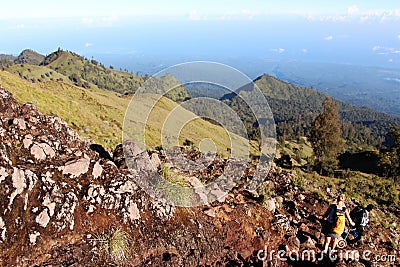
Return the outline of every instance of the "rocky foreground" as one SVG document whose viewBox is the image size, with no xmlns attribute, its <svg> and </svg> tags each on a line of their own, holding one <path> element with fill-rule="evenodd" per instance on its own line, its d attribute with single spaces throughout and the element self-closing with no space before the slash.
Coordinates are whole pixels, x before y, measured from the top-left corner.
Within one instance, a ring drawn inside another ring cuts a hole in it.
<svg viewBox="0 0 400 267">
<path fill-rule="evenodd" d="M 400 262 L 374 263 L 374 255 L 395 255 L 399 259 L 399 252 L 388 243 L 377 237 L 399 235 L 378 225 L 372 225 L 370 234 L 376 241 L 345 249 L 372 250 L 368 258 L 352 259 L 342 258 L 338 260 L 305 258 L 299 260 L 287 257 L 290 252 L 312 250 L 320 254 L 322 238 L 319 217 L 328 205 L 317 196 L 304 191 L 294 185 L 292 172 L 272 168 L 262 187 L 272 189 L 274 194 L 267 194 L 265 189 L 262 196 L 244 190 L 245 180 L 251 179 L 251 171 L 247 170 L 248 176 L 224 198 L 209 205 L 192 208 L 179 208 L 154 200 L 138 187 L 134 178 L 135 173 L 127 169 L 120 146 L 112 153 L 98 145 L 91 144 L 80 138 L 60 117 L 43 115 L 31 104 L 20 105 L 6 89 L 0 87 L 0 157 L 0 266 L 242 266 L 395 266 Z M 129 237 L 129 248 L 123 256 L 114 255 L 110 244 L 98 237 L 110 235 L 120 230 Z M 163 157 L 153 152 L 151 156 L 153 165 L 159 169 Z M 217 172 L 224 162 L 220 160 L 209 167 L 210 172 Z"/>
</svg>

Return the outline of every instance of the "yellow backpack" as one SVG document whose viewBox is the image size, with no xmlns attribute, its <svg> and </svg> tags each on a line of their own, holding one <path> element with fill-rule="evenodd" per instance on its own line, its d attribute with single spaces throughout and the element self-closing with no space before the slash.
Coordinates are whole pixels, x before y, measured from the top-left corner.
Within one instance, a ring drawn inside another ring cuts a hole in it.
<svg viewBox="0 0 400 267">
<path fill-rule="evenodd" d="M 336 205 L 335 217 L 332 230 L 334 234 L 340 235 L 344 232 L 345 226 L 345 216 L 343 211 L 337 209 L 337 207 Z"/>
</svg>

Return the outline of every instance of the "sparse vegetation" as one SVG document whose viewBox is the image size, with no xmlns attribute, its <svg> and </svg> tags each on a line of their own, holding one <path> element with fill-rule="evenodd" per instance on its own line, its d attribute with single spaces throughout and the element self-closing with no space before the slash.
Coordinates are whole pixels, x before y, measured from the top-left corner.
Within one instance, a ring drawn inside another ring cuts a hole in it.
<svg viewBox="0 0 400 267">
<path fill-rule="evenodd" d="M 364 205 L 371 203 L 390 208 L 399 208 L 399 193 L 400 187 L 391 180 L 374 175 L 357 172 L 350 172 L 343 178 L 337 178 L 322 176 L 314 172 L 310 173 L 305 172 L 300 169 L 295 170 L 296 175 L 295 182 L 296 185 L 303 188 L 307 191 L 316 193 L 324 199 L 328 199 L 327 195 L 335 196 L 340 192 L 345 194 L 352 199 Z"/>
<path fill-rule="evenodd" d="M 95 235 L 93 241 L 99 243 L 99 251 L 100 261 L 106 264 L 113 263 L 119 266 L 127 266 L 131 257 L 131 252 L 133 241 L 130 235 L 125 231 L 120 229 L 116 229 L 116 230 Z"/>
<path fill-rule="evenodd" d="M 161 176 L 167 181 L 174 184 L 184 187 L 189 187 L 188 181 L 183 178 L 184 177 L 179 174 L 174 172 L 167 164 L 163 164 L 161 171 Z"/>
<path fill-rule="evenodd" d="M 33 84 L 18 77 L 8 72 L 0 71 L 2 86 L 10 90 L 20 103 L 34 103 L 40 111 L 46 114 L 56 114 L 63 119 L 83 137 L 90 138 L 97 143 L 112 148 L 122 142 L 122 127 L 125 113 L 131 98 L 110 91 L 98 89 L 94 87 L 89 90 L 72 85 L 72 83 L 66 83 L 59 81 L 50 81 L 37 84 Z M 205 138 L 209 138 L 212 132 L 218 150 L 224 155 L 228 155 L 227 150 L 230 146 L 229 139 L 225 138 L 226 134 L 225 130 L 221 127 L 206 121 L 199 118 L 190 122 L 190 127 L 186 127 L 180 132 L 180 140 L 188 140 L 196 146 Z M 164 121 L 167 117 L 170 111 L 178 105 L 168 98 L 161 98 L 153 110 L 150 116 L 151 125 L 148 125 L 146 129 L 146 143 L 149 149 L 154 148 L 161 145 L 161 131 Z M 180 114 L 194 118 L 196 116 L 181 108 Z M 37 69 L 43 68 L 36 66 L 31 66 L 33 73 Z M 237 136 L 233 136 L 243 142 L 247 141 Z M 67 81 L 69 79 L 63 76 Z"/>
</svg>

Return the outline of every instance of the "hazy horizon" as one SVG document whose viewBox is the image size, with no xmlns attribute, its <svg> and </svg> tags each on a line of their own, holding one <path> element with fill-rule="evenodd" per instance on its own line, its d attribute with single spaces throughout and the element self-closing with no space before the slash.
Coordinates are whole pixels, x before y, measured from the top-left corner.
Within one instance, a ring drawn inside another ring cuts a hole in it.
<svg viewBox="0 0 400 267">
<path fill-rule="evenodd" d="M 4 37 L 0 46 L 0 53 L 16 55 L 24 49 L 29 48 L 46 55 L 60 47 L 90 57 L 100 55 L 100 60 L 109 56 L 131 57 L 137 60 L 142 59 L 147 62 L 152 59 L 162 64 L 169 61 L 212 60 L 224 59 L 297 60 L 312 62 L 324 62 L 383 67 L 400 69 L 400 9 L 391 1 L 370 2 L 360 1 L 337 1 L 333 3 L 316 1 L 284 1 L 277 3 L 258 1 L 239 2 L 225 1 L 205 1 L 200 4 L 190 2 L 166 1 L 121 1 L 110 3 L 91 1 L 71 1 L 67 4 L 42 0 L 33 2 L 28 1 L 8 2 L 2 5 L 2 16 L 0 20 L 0 34 Z"/>
</svg>

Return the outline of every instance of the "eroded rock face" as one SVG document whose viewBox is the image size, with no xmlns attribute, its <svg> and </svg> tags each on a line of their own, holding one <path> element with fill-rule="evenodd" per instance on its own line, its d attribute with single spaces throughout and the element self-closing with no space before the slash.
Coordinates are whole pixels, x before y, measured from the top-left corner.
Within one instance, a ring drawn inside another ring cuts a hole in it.
<svg viewBox="0 0 400 267">
<path fill-rule="evenodd" d="M 89 148 L 89 144 L 83 140 L 58 117 L 41 115 L 32 104 L 20 106 L 6 89 L 0 88 L 0 105 L 1 119 L 0 131 L 1 135 L 0 152 L 1 157 L 0 168 L 0 245 L 2 264 L 31 266 L 46 252 L 46 243 L 50 240 L 57 242 L 65 236 L 84 235 L 97 230 L 99 220 L 108 226 L 129 227 L 139 224 L 143 212 L 148 220 L 153 217 L 163 221 L 173 216 L 174 209 L 151 199 L 139 189 L 129 170 L 119 170 L 113 162 Z M 143 210 L 160 205 L 156 210 Z M 13 247 L 19 247 L 18 251 L 8 249 Z M 30 259 L 22 264 L 21 258 Z"/>
<path fill-rule="evenodd" d="M 56 116 L 44 116 L 31 104 L 20 106 L 8 91 L 0 87 L 0 266 L 103 266 L 115 264 L 101 257 L 99 243 L 94 240 L 97 234 L 123 228 L 133 239 L 131 266 L 263 266 L 264 262 L 257 257 L 257 253 L 266 248 L 277 251 L 281 245 L 291 249 L 318 249 L 320 222 L 309 220 L 310 214 L 317 214 L 328 204 L 317 200 L 312 194 L 298 190 L 294 185 L 293 173 L 273 170 L 263 177 L 278 196 L 264 200 L 255 193 L 249 194 L 245 186 L 254 171 L 251 167 L 246 170 L 244 179 L 235 179 L 238 184 L 231 193 L 222 195 L 223 183 L 210 189 L 217 200 L 205 207 L 187 208 L 177 208 L 152 198 L 139 188 L 136 181 L 146 174 L 153 175 L 163 166 L 173 167 L 161 154 L 151 154 L 140 150 L 134 143 L 126 143 L 128 160 L 120 144 L 110 157 L 100 145 L 92 146 L 78 136 L 66 123 Z M 205 170 L 199 171 L 187 165 L 181 157 L 179 164 L 188 171 L 179 173 L 186 176 L 185 180 L 195 188 L 201 188 L 202 182 L 211 180 L 222 173 L 228 161 L 191 151 L 183 151 L 187 158 L 200 158 L 204 165 L 210 164 Z M 239 162 L 236 168 L 227 169 L 234 177 L 240 168 Z M 292 266 L 287 262 L 271 262 L 276 266 Z M 311 262 L 320 266 L 331 266 L 326 262 Z M 208 196 L 199 189 L 199 198 Z M 126 165 L 135 166 L 134 170 L 129 170 Z"/>
</svg>

